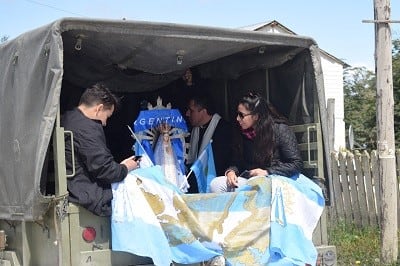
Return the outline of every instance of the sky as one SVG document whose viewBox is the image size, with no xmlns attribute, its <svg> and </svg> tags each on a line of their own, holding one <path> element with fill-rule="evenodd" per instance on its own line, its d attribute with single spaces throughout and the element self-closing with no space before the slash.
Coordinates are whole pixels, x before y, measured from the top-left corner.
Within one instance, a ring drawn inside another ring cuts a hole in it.
<svg viewBox="0 0 400 266">
<path fill-rule="evenodd" d="M 116 19 L 178 23 L 231 28 L 237 28 L 276 20 L 297 34 L 312 37 L 323 50 L 352 66 L 364 66 L 372 70 L 374 69 L 374 52 L 375 46 L 374 27 L 373 23 L 363 23 L 363 20 L 372 20 L 374 16 L 373 0 L 211 0 L 74 0 L 0 0 L 0 37 L 7 36 L 10 40 L 25 32 L 64 17 L 74 17 Z M 400 20 L 400 0 L 391 0 L 391 20 Z M 400 39 L 400 23 L 391 23 L 392 39 Z"/>
</svg>

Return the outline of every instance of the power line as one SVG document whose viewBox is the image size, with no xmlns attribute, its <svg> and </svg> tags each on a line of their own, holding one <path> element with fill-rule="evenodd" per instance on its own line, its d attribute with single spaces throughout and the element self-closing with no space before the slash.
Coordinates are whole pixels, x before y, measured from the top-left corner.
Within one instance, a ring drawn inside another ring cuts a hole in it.
<svg viewBox="0 0 400 266">
<path fill-rule="evenodd" d="M 46 4 L 36 1 L 32 0 L 23 0 L 27 2 L 28 2 L 42 6 L 43 6 L 59 11 L 74 15 L 80 16 L 83 17 L 87 17 L 81 14 L 77 13 L 62 9 Z"/>
</svg>

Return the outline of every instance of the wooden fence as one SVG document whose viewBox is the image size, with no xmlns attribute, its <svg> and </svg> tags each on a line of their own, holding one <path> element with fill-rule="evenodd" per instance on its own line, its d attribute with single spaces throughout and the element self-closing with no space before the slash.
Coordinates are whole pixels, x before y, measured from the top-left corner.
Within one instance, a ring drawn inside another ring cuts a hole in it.
<svg viewBox="0 0 400 266">
<path fill-rule="evenodd" d="M 333 193 L 332 202 L 332 206 L 328 208 L 329 220 L 334 221 L 340 220 L 360 226 L 378 226 L 380 223 L 380 212 L 381 202 L 379 192 L 379 184 L 377 159 L 377 151 L 372 151 L 370 155 L 365 151 L 361 153 L 355 150 L 354 154 L 350 152 L 331 153 L 332 173 L 332 187 Z M 399 180 L 400 172 L 400 150 L 396 150 L 396 172 Z M 399 192 L 397 202 L 400 203 Z"/>
</svg>

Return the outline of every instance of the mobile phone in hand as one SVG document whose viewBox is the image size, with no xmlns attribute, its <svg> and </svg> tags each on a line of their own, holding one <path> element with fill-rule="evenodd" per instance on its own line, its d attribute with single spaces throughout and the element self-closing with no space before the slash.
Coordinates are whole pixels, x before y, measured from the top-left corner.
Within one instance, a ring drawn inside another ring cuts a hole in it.
<svg viewBox="0 0 400 266">
<path fill-rule="evenodd" d="M 135 156 L 134 155 L 133 160 L 137 162 L 138 161 L 143 157 L 141 156 L 137 155 L 139 156 Z"/>
<path fill-rule="evenodd" d="M 247 179 L 251 177 L 250 175 L 250 171 L 246 170 L 242 172 L 239 176 Z"/>
</svg>

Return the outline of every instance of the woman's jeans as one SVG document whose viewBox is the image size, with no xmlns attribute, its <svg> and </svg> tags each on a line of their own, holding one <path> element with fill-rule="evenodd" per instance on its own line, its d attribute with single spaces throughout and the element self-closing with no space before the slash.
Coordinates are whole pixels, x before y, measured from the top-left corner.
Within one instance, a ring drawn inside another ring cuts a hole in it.
<svg viewBox="0 0 400 266">
<path fill-rule="evenodd" d="M 233 192 L 234 192 L 237 187 L 228 187 L 227 184 L 227 177 L 225 176 L 218 176 L 213 179 L 210 184 L 210 192 L 213 193 Z M 239 187 L 244 185 L 247 183 L 248 179 L 242 177 L 238 177 L 238 183 Z"/>
</svg>

